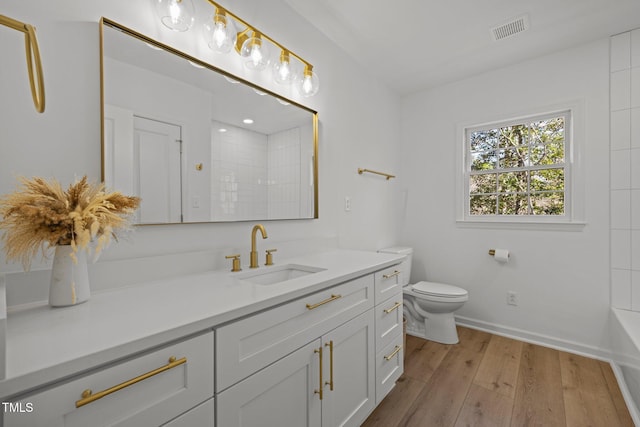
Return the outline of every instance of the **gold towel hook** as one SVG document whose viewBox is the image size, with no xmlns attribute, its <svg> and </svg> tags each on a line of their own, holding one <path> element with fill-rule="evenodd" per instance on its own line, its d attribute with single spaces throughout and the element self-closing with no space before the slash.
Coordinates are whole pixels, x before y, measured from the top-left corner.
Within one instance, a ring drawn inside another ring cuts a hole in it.
<svg viewBox="0 0 640 427">
<path fill-rule="evenodd" d="M 23 23 L 3 15 L 0 15 L 0 24 L 24 33 L 25 35 L 25 49 L 29 80 L 33 101 L 37 112 L 42 113 L 45 109 L 45 96 L 43 76 L 41 59 L 35 29 L 32 25 Z"/>
</svg>

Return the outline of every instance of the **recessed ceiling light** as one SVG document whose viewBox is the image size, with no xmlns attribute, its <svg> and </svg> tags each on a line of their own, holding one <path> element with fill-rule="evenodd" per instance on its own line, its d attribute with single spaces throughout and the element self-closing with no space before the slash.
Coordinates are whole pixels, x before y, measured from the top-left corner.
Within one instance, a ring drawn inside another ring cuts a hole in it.
<svg viewBox="0 0 640 427">
<path fill-rule="evenodd" d="M 225 128 L 220 128 L 219 127 L 218 132 L 223 133 L 227 132 L 227 129 Z"/>
<path fill-rule="evenodd" d="M 243 120 L 243 123 L 248 124 L 252 124 L 254 123 L 253 119 L 247 118 Z"/>
</svg>

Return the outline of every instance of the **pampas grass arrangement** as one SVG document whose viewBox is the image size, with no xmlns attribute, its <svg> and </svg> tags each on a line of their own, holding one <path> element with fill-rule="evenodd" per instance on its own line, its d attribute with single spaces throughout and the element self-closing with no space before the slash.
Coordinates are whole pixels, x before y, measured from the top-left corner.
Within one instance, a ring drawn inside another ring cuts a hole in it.
<svg viewBox="0 0 640 427">
<path fill-rule="evenodd" d="M 103 184 L 90 184 L 85 176 L 73 184 L 65 192 L 57 179 L 49 182 L 42 178 L 20 178 L 21 187 L 16 192 L 0 197 L 0 230 L 5 230 L 2 238 L 7 256 L 7 260 L 19 260 L 27 272 L 32 261 L 40 249 L 45 256 L 45 248 L 61 245 L 72 245 L 72 259 L 78 250 L 92 251 L 88 243 L 95 241 L 95 255 L 99 254 L 112 238 L 117 240 L 116 231 L 130 227 L 130 218 L 139 205 L 139 197 L 125 196 L 118 192 L 106 192 Z"/>
</svg>

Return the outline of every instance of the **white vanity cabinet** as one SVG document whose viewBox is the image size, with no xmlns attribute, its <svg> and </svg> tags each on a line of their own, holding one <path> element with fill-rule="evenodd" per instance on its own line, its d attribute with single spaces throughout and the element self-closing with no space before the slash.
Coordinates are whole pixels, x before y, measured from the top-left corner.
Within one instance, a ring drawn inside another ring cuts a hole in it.
<svg viewBox="0 0 640 427">
<path fill-rule="evenodd" d="M 157 427 L 166 424 L 173 427 L 189 426 L 214 427 L 213 383 L 214 373 L 214 346 L 213 331 L 205 333 L 105 368 L 20 399 L 23 407 L 32 407 L 32 412 L 4 412 L 4 427 L 93 427 L 106 426 Z"/>
<path fill-rule="evenodd" d="M 216 333 L 217 347 L 217 424 L 224 427 L 277 426 L 359 426 L 375 406 L 375 342 L 373 306 L 373 275 L 369 275 L 342 284 L 219 328 Z"/>
<path fill-rule="evenodd" d="M 404 272 L 405 262 L 375 273 L 375 320 L 376 330 L 376 404 L 380 403 L 393 387 L 403 372 L 403 313 L 402 306 L 403 302 L 402 285 L 404 281 L 404 275 L 410 272 Z"/>
</svg>

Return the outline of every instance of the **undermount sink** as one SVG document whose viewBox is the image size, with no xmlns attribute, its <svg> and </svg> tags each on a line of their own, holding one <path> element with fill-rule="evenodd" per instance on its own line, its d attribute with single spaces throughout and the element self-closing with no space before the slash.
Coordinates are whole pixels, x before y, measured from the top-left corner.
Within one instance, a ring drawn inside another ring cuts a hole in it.
<svg viewBox="0 0 640 427">
<path fill-rule="evenodd" d="M 295 264 L 286 264 L 284 265 L 272 266 L 259 270 L 240 273 L 236 276 L 237 279 L 260 285 L 270 285 L 280 283 L 297 278 L 305 276 L 325 270 L 324 268 Z"/>
</svg>

